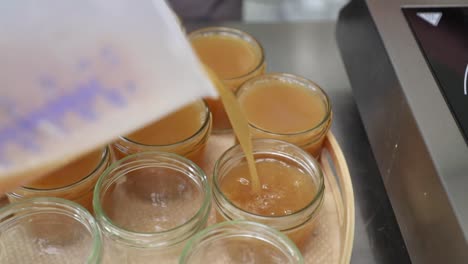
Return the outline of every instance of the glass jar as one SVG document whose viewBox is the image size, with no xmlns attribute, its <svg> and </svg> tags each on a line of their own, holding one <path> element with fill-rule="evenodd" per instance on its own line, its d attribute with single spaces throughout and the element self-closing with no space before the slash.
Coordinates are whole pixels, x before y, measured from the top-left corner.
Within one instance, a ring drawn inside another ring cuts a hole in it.
<svg viewBox="0 0 468 264">
<path fill-rule="evenodd" d="M 320 155 L 323 143 L 327 133 L 331 127 L 332 113 L 331 104 L 327 95 L 318 85 L 309 80 L 295 75 L 282 73 L 272 73 L 257 77 L 243 84 L 236 94 L 249 122 L 251 134 L 253 138 L 270 138 L 282 140 L 295 144 L 309 152 L 316 158 Z"/>
<path fill-rule="evenodd" d="M 205 173 L 196 165 L 187 159 L 175 154 L 162 152 L 143 152 L 125 157 L 111 166 L 99 179 L 96 186 L 93 204 L 96 218 L 101 227 L 103 233 L 105 253 L 104 257 L 105 263 L 154 263 L 155 259 L 162 263 L 176 263 L 178 258 L 187 239 L 205 227 L 211 206 L 210 190 Z"/>
<path fill-rule="evenodd" d="M 304 263 L 303 257 L 293 242 L 281 233 L 265 225 L 253 222 L 236 220 L 220 223 L 209 227 L 196 235 L 188 242 L 184 249 L 179 264 L 202 263 L 208 263 L 212 264 L 221 263 L 237 263 L 241 264 L 246 263 L 299 264 Z"/>
<path fill-rule="evenodd" d="M 217 213 L 217 221 L 242 219 L 262 223 L 281 231 L 292 239 L 301 250 L 313 229 L 323 201 L 325 185 L 322 171 L 316 160 L 303 150 L 294 145 L 287 142 L 271 139 L 254 139 L 253 144 L 253 153 L 258 173 L 260 185 L 256 190 L 248 171 L 245 156 L 239 145 L 234 146 L 225 152 L 216 163 L 213 174 L 213 200 L 215 204 Z"/>
<path fill-rule="evenodd" d="M 86 210 L 73 202 L 58 198 L 37 198 L 25 199 L 6 206 L 0 209 L 0 263 L 5 264 L 32 263 L 43 264 L 66 263 L 70 264 L 101 263 L 101 237 L 98 226 L 91 214 Z"/>
<path fill-rule="evenodd" d="M 44 176 L 36 181 L 27 185 L 22 186 L 11 192 L 7 193 L 9 201 L 13 202 L 27 198 L 36 197 L 57 197 L 70 200 L 80 204 L 92 213 L 92 200 L 94 187 L 99 177 L 111 163 L 110 148 L 106 147 L 101 150 L 97 150 L 82 157 L 49 174 Z"/>
<path fill-rule="evenodd" d="M 265 59 L 263 48 L 259 42 L 253 37 L 247 33 L 237 29 L 225 27 L 208 27 L 191 32 L 188 36 L 192 46 L 202 62 L 213 71 L 226 87 L 234 92 L 239 88 L 242 83 L 254 77 L 264 73 L 266 68 Z M 231 125 L 220 99 L 212 99 L 208 98 L 206 99 L 213 116 L 213 131 L 216 133 L 231 132 Z"/>
<path fill-rule="evenodd" d="M 211 132 L 212 118 L 210 111 L 207 105 L 202 99 L 184 107 L 162 119 L 127 136 L 119 138 L 113 145 L 114 154 L 118 160 L 128 155 L 148 151 L 158 151 L 169 152 L 184 156 L 199 164 L 202 163 L 205 146 Z M 194 123 L 190 125 L 190 131 L 180 131 L 187 129 L 187 119 L 191 119 L 189 121 Z M 175 137 L 170 134 L 179 132 L 184 133 Z M 197 118 L 201 122 L 195 122 Z"/>
</svg>

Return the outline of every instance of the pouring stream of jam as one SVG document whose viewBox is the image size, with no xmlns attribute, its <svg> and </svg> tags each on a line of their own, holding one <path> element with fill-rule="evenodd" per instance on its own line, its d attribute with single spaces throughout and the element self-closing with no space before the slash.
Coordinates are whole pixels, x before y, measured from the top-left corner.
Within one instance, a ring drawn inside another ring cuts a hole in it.
<svg viewBox="0 0 468 264">
<path fill-rule="evenodd" d="M 219 94 L 225 108 L 225 110 L 230 121 L 233 129 L 247 160 L 248 167 L 252 184 L 253 192 L 260 191 L 260 181 L 258 176 L 254 158 L 252 144 L 248 122 L 240 106 L 240 105 L 232 91 L 226 88 L 217 76 L 209 67 L 205 66 L 205 69 L 213 83 Z"/>
</svg>

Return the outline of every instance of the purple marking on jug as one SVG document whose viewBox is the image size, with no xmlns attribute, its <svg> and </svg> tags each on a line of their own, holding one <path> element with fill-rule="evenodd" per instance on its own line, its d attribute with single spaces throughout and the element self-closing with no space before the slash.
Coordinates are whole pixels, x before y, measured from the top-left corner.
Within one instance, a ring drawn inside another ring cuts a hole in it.
<svg viewBox="0 0 468 264">
<path fill-rule="evenodd" d="M 110 46 L 105 46 L 101 49 L 100 54 L 101 56 L 104 60 L 112 65 L 118 65 L 120 62 L 119 57 L 115 54 Z"/>
<path fill-rule="evenodd" d="M 136 91 L 136 83 L 134 81 L 130 80 L 129 80 L 125 82 L 125 87 L 128 92 L 133 93 Z"/>
<path fill-rule="evenodd" d="M 54 88 L 56 87 L 56 83 L 54 79 L 53 79 L 49 76 L 43 75 L 45 76 L 41 76 L 39 79 L 40 86 L 44 88 Z"/>
<path fill-rule="evenodd" d="M 81 58 L 77 64 L 77 69 L 80 71 L 85 71 L 91 67 L 91 62 L 87 59 L 83 58 L 82 60 Z"/>
<path fill-rule="evenodd" d="M 57 97 L 45 103 L 45 105 L 26 114 L 9 124 L 0 125 L 0 163 L 4 163 L 6 159 L 5 157 L 7 144 L 14 144 L 21 147 L 23 150 L 35 153 L 41 151 L 41 147 L 36 143 L 40 132 L 39 127 L 42 122 L 47 122 L 51 124 L 56 128 L 66 133 L 67 129 L 63 124 L 66 113 L 77 113 L 83 120 L 90 121 L 98 120 L 98 115 L 94 108 L 94 102 L 100 97 L 115 107 L 124 107 L 127 103 L 126 99 L 119 90 L 106 87 L 96 78 L 92 78 L 76 86 L 72 91 Z M 55 85 L 55 81 L 51 78 L 49 79 L 41 79 L 40 84 L 46 86 L 51 86 Z M 2 102 L 2 106 L 14 111 L 7 107 L 15 107 L 5 99 Z M 127 82 L 123 88 L 126 89 L 133 86 L 134 84 Z"/>
</svg>

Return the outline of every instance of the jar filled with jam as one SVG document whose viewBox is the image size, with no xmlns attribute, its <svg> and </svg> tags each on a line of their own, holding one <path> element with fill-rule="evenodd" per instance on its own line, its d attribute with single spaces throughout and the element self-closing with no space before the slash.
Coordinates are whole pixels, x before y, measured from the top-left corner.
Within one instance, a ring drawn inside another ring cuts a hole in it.
<svg viewBox="0 0 468 264">
<path fill-rule="evenodd" d="M 332 114 L 331 105 L 327 95 L 318 85 L 304 78 L 295 75 L 282 73 L 273 73 L 257 77 L 245 83 L 237 92 L 237 98 L 249 122 L 251 134 L 253 138 L 271 138 L 286 141 L 297 145 L 310 153 L 316 158 L 320 155 L 323 143 L 327 133 L 331 126 Z"/>
<path fill-rule="evenodd" d="M 36 197 L 57 197 L 70 200 L 80 204 L 90 211 L 92 211 L 92 200 L 94 187 L 99 177 L 109 165 L 112 159 L 109 147 L 105 147 L 86 154 L 80 157 L 60 168 L 46 175 L 42 176 L 38 179 L 22 186 L 11 192 L 7 193 L 9 201 L 13 202 L 27 198 Z"/>
<path fill-rule="evenodd" d="M 220 157 L 215 166 L 213 176 L 213 198 L 216 208 L 218 221 L 242 219 L 262 223 L 277 229 L 290 237 L 299 248 L 303 247 L 314 227 L 315 220 L 318 216 L 323 202 L 324 190 L 324 179 L 321 169 L 315 159 L 297 146 L 286 142 L 272 139 L 255 139 L 253 143 L 253 153 L 257 170 L 259 186 L 255 186 L 251 177 L 244 154 L 238 144 L 228 150 Z"/>
<path fill-rule="evenodd" d="M 114 154 L 118 160 L 128 155 L 148 151 L 160 151 L 169 152 L 184 156 L 199 164 L 203 159 L 205 145 L 210 135 L 212 123 L 212 117 L 209 109 L 206 103 L 202 99 L 181 108 L 176 111 L 157 121 L 128 135 L 120 137 L 113 145 Z"/>
<path fill-rule="evenodd" d="M 253 37 L 247 33 L 237 29 L 225 27 L 208 27 L 191 32 L 188 36 L 194 50 L 203 64 L 212 70 L 221 81 L 226 88 L 234 92 L 246 81 L 265 72 L 265 59 L 263 49 L 259 42 Z M 207 102 L 213 115 L 213 132 L 218 133 L 228 132 L 232 131 L 230 123 L 222 103 L 219 99 L 213 99 L 207 98 Z"/>
</svg>

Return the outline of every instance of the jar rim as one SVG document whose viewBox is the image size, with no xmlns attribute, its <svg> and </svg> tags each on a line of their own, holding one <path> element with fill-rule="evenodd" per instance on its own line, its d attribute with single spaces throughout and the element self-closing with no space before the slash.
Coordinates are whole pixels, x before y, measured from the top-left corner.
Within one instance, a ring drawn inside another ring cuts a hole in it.
<svg viewBox="0 0 468 264">
<path fill-rule="evenodd" d="M 65 214 L 86 227 L 92 237 L 93 243 L 90 250 L 91 252 L 87 257 L 87 263 L 100 263 L 102 256 L 102 239 L 100 229 L 98 224 L 90 212 L 80 205 L 72 201 L 61 198 L 53 197 L 36 197 L 34 198 L 28 198 L 9 204 L 2 208 L 0 208 L 0 226 L 8 222 L 13 221 L 17 218 L 23 217 L 23 214 L 17 214 L 22 213 L 32 210 L 36 211 L 34 214 L 40 213 L 42 211 L 49 212 L 52 210 L 63 213 L 65 212 L 71 215 Z"/>
<path fill-rule="evenodd" d="M 205 224 L 208 219 L 209 212 L 211 208 L 211 192 L 206 175 L 202 169 L 193 162 L 186 158 L 177 154 L 159 151 L 147 151 L 129 155 L 114 163 L 101 175 L 96 184 L 93 196 L 93 207 L 96 219 L 101 226 L 102 230 L 118 234 L 122 240 L 129 242 L 129 237 L 133 237 L 137 236 L 142 239 L 147 239 L 153 242 L 162 235 L 174 232 L 191 224 L 198 227 L 193 230 L 189 230 L 191 233 L 197 231 Z M 193 216 L 181 224 L 169 229 L 156 232 L 148 232 L 132 231 L 118 225 L 106 214 L 101 204 L 101 189 L 109 186 L 126 173 L 118 172 L 113 176 L 107 177 L 116 170 L 123 167 L 130 160 L 144 156 L 153 157 L 164 158 L 168 160 L 177 161 L 187 165 L 190 169 L 200 180 L 200 188 L 203 193 L 203 198 L 201 206 Z M 153 247 L 153 245 L 147 241 L 140 241 L 145 245 L 149 247 Z M 175 241 L 173 244 L 179 243 L 181 241 Z M 108 182 L 104 182 L 109 179 L 113 179 Z"/>
<path fill-rule="evenodd" d="M 279 136 L 288 137 L 301 135 L 309 133 L 314 131 L 320 128 L 330 120 L 332 115 L 332 106 L 329 97 L 325 91 L 316 83 L 308 79 L 298 75 L 288 73 L 280 72 L 272 72 L 255 77 L 245 82 L 235 93 L 236 96 L 239 100 L 242 93 L 246 90 L 254 86 L 256 82 L 267 80 L 277 80 L 283 82 L 286 80 L 292 80 L 301 84 L 301 87 L 307 88 L 308 90 L 315 89 L 325 98 L 325 103 L 326 111 L 323 119 L 314 126 L 305 130 L 294 132 L 289 133 L 273 132 L 267 129 L 259 127 L 248 120 L 249 126 L 254 129 L 258 130 L 266 134 L 275 136 Z"/>
<path fill-rule="evenodd" d="M 213 172 L 213 184 L 214 186 L 213 191 L 220 194 L 222 199 L 235 208 L 248 216 L 261 220 L 269 220 L 274 219 L 278 220 L 283 219 L 289 219 L 305 212 L 314 207 L 316 207 L 311 214 L 312 216 L 319 209 L 322 203 L 325 190 L 325 185 L 323 173 L 317 161 L 309 154 L 300 148 L 293 144 L 285 141 L 274 139 L 260 138 L 262 139 L 253 139 L 253 151 L 254 155 L 258 153 L 267 153 L 265 152 L 259 152 L 255 150 L 255 144 L 263 143 L 272 144 L 276 144 L 280 143 L 287 146 L 291 147 L 296 151 L 308 158 L 307 162 L 311 165 L 314 172 L 318 178 L 317 192 L 310 202 L 302 208 L 290 214 L 286 215 L 269 216 L 253 213 L 242 208 L 233 203 L 224 193 L 221 189 L 218 175 L 221 165 L 220 166 L 221 161 L 226 160 L 229 155 L 240 148 L 239 144 L 233 146 L 224 152 L 216 162 Z M 218 198 L 215 194 L 213 197 L 216 203 Z M 287 229 L 287 230 L 295 228 L 296 226 Z M 289 156 L 289 158 L 294 158 L 294 156 Z M 268 152 L 268 154 L 272 154 L 272 152 Z M 285 229 L 280 231 L 286 231 Z"/>
<path fill-rule="evenodd" d="M 280 246 L 287 250 L 290 256 L 296 260 L 298 264 L 303 264 L 304 260 L 302 255 L 297 247 L 286 235 L 275 229 L 266 225 L 256 222 L 244 220 L 232 220 L 230 221 L 226 221 L 212 225 L 199 232 L 190 239 L 186 244 L 181 254 L 179 263 L 181 264 L 186 263 L 190 255 L 190 252 L 195 248 L 197 244 L 203 241 L 207 236 L 216 231 L 228 231 L 232 228 L 240 226 L 239 230 L 235 230 L 245 233 L 258 231 L 254 229 L 259 229 L 263 232 L 266 232 L 270 237 L 276 239 L 274 246 L 279 248 Z M 265 239 L 266 235 L 262 234 Z M 243 233 L 236 233 L 240 235 Z M 220 234 L 216 236 L 223 236 Z M 258 239 L 258 236 L 254 237 Z M 269 242 L 272 242 L 270 238 Z"/>
<path fill-rule="evenodd" d="M 189 33 L 188 36 L 189 40 L 213 34 L 222 33 L 239 38 L 255 46 L 255 48 L 259 50 L 260 56 L 258 62 L 253 69 L 245 73 L 238 76 L 227 78 L 220 78 L 220 80 L 225 81 L 231 81 L 241 79 L 254 73 L 260 69 L 265 63 L 265 59 L 264 48 L 256 38 L 250 34 L 244 31 L 235 28 L 219 26 L 213 26 L 211 27 L 206 27 L 195 30 Z"/>
<path fill-rule="evenodd" d="M 188 142 L 192 141 L 200 134 L 208 128 L 211 122 L 212 116 L 211 112 L 205 100 L 201 99 L 200 103 L 203 103 L 205 116 L 204 120 L 199 129 L 190 136 L 180 141 L 174 143 L 168 144 L 162 144 L 158 145 L 150 144 L 146 144 L 139 142 L 133 140 L 127 137 L 123 136 L 119 136 L 119 140 L 123 141 L 124 143 L 132 146 L 143 147 L 150 149 L 152 149 L 147 151 L 161 151 L 160 148 L 175 147 L 180 146 L 185 144 Z M 119 148 L 122 145 L 117 141 L 113 143 Z M 195 101 L 191 103 L 197 103 L 199 102 Z"/>
<path fill-rule="evenodd" d="M 110 150 L 109 146 L 105 146 L 102 151 L 101 158 L 99 162 L 96 166 L 91 172 L 81 179 L 73 183 L 63 186 L 52 188 L 37 188 L 33 187 L 23 186 L 18 187 L 19 189 L 40 194 L 48 192 L 61 192 L 69 190 L 75 188 L 75 187 L 92 180 L 96 175 L 108 162 L 110 158 Z M 15 190 L 7 194 L 15 196 Z"/>
</svg>

